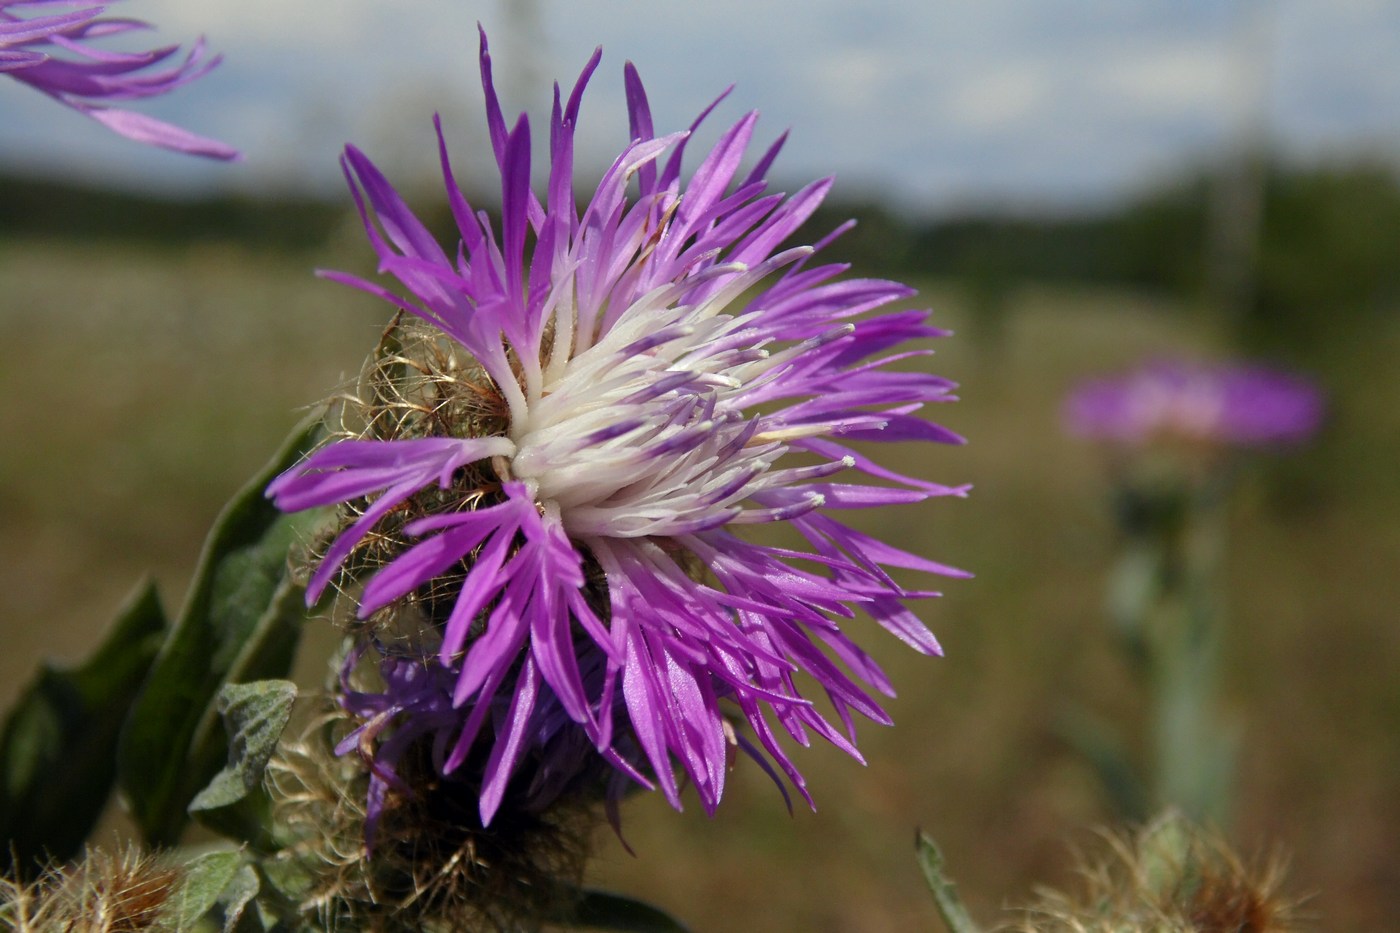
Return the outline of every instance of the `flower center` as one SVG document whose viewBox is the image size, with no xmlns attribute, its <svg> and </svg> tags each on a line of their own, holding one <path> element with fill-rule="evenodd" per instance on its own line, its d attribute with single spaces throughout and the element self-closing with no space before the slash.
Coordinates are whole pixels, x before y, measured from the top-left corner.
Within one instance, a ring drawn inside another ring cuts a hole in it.
<svg viewBox="0 0 1400 933">
<path fill-rule="evenodd" d="M 538 501 L 556 503 L 566 531 L 574 538 L 687 535 L 729 523 L 771 521 L 822 505 L 820 495 L 789 492 L 779 508 L 745 508 L 746 504 L 766 506 L 762 493 L 800 480 L 829 475 L 846 467 L 845 462 L 793 469 L 772 469 L 788 448 L 778 436 L 765 432 L 762 416 L 750 415 L 755 395 L 797 348 L 770 353 L 749 309 L 731 313 L 728 305 L 771 269 L 732 266 L 733 276 L 692 301 L 679 299 L 680 288 L 662 289 L 635 302 L 591 345 L 575 353 L 528 405 L 526 417 L 512 422 L 510 435 L 517 448 L 510 465 L 511 475 L 531 485 Z"/>
<path fill-rule="evenodd" d="M 570 360 L 563 374 L 530 407 L 527 421 L 511 426 L 517 449 L 509 467 L 513 476 L 532 485 L 538 500 L 556 502 L 566 530 L 573 536 L 629 537 L 678 534 L 724 523 L 737 515 L 749 482 L 766 470 L 783 450 L 776 444 L 745 448 L 751 429 L 732 399 L 736 384 L 687 359 L 694 349 L 694 334 L 682 328 L 622 347 L 605 340 Z"/>
</svg>

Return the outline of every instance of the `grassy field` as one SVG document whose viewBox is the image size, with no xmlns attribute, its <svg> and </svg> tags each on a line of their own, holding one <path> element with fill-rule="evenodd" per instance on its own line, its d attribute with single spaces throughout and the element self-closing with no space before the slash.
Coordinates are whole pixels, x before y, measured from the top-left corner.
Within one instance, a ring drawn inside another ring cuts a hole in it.
<svg viewBox="0 0 1400 933">
<path fill-rule="evenodd" d="M 1112 817 L 1087 768 L 1057 737 L 1055 723 L 1067 710 L 1086 707 L 1132 731 L 1142 710 L 1106 635 L 1100 602 L 1114 546 L 1101 467 L 1091 450 L 1061 435 L 1058 400 L 1075 379 L 1169 350 L 1220 352 L 1219 336 L 1189 313 L 1134 294 L 1026 288 L 1016 292 L 1000 334 L 941 341 L 932 368 L 963 383 L 963 400 L 935 414 L 972 441 L 967 447 L 922 453 L 903 468 L 946 483 L 974 482 L 973 497 L 886 512 L 879 532 L 906 547 L 976 572 L 923 611 L 948 651 L 945 660 L 922 659 L 878 632 L 864 640 L 902 691 L 888 706 L 898 725 L 863 729 L 864 768 L 829 747 L 799 752 L 820 810 L 789 815 L 759 769 L 740 763 L 719 816 L 707 820 L 697 805 L 676 815 L 655 795 L 631 802 L 623 819 L 634 859 L 608 833 L 600 836 L 593 880 L 661 903 L 699 930 L 872 932 L 939 929 L 911 855 L 916 825 L 938 838 L 975 915 L 991 922 L 1001 907 L 1027 901 L 1036 882 L 1071 882 L 1072 852 Z M 310 264 L 356 268 L 365 252 L 334 244 L 308 262 L 211 245 L 162 253 L 0 240 L 0 324 L 7 343 L 0 367 L 0 588 L 5 601 L 0 703 L 8 705 L 40 657 L 77 658 L 122 598 L 144 572 L 160 580 L 168 607 L 177 605 L 204 531 L 224 499 L 263 462 L 305 407 L 355 372 L 386 319 L 383 306 L 310 275 Z M 1391 326 L 1334 375 L 1335 415 L 1320 443 L 1295 458 L 1251 471 L 1231 507 L 1229 701 L 1244 738 L 1235 837 L 1246 852 L 1287 852 L 1291 893 L 1309 897 L 1303 910 L 1321 930 L 1384 929 L 1400 912 L 1400 480 L 1400 328 Z M 923 293 L 944 325 L 968 331 L 958 291 L 930 282 Z"/>
</svg>

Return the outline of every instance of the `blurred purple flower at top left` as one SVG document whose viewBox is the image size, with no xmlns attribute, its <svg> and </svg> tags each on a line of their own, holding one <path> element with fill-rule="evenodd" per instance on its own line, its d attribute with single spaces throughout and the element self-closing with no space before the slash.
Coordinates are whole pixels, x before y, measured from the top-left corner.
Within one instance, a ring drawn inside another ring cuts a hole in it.
<svg viewBox="0 0 1400 933">
<path fill-rule="evenodd" d="M 107 104 L 160 96 L 197 79 L 219 64 L 220 56 L 207 56 L 202 38 L 181 58 L 178 44 L 137 52 L 106 51 L 88 44 L 94 40 L 151 28 L 149 24 L 130 18 L 103 17 L 106 7 L 61 0 L 0 0 L 0 72 L 36 89 L 129 139 L 174 151 L 223 160 L 238 160 L 242 155 L 232 147 L 149 116 Z"/>
</svg>

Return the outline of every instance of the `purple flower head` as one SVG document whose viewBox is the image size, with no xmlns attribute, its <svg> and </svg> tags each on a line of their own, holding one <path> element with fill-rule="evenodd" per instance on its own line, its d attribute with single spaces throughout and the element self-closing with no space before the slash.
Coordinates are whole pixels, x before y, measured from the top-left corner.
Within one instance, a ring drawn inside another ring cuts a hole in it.
<svg viewBox="0 0 1400 933">
<path fill-rule="evenodd" d="M 1070 433 L 1126 446 L 1140 446 L 1159 441 L 1180 442 L 1210 447 L 1299 445 L 1311 438 L 1320 426 L 1324 409 L 1321 392 L 1304 378 L 1255 364 L 1237 363 L 1210 364 L 1180 360 L 1155 360 L 1119 377 L 1088 380 L 1067 396 L 1064 413 Z"/>
<path fill-rule="evenodd" d="M 833 511 L 898 505 L 967 491 L 897 474 L 850 445 L 865 441 L 961 443 L 960 438 L 916 414 L 925 403 L 951 401 L 951 382 L 892 364 L 931 352 L 900 347 L 908 341 L 943 336 L 922 311 L 878 310 L 913 293 L 906 286 L 872 279 L 839 279 L 846 266 L 809 264 L 819 246 L 783 247 L 825 196 L 831 180 L 814 182 L 790 196 L 770 193 L 765 178 L 782 139 L 741 172 L 757 119 L 752 112 L 727 129 L 685 183 L 681 167 L 689 133 L 656 136 L 645 92 L 633 66 L 623 68 L 632 138 L 578 210 L 573 182 L 575 126 L 582 95 L 602 53 L 597 51 L 566 98 L 556 89 L 548 130 L 549 174 L 543 197 L 531 190 L 532 132 L 526 116 L 508 125 L 496 97 L 484 32 L 480 57 L 489 132 L 501 176 L 501 224 L 474 209 L 456 185 L 438 124 L 442 171 L 461 242 L 445 251 L 360 150 L 348 146 L 342 161 L 382 273 L 398 278 L 402 292 L 341 273 L 325 273 L 403 308 L 428 334 L 431 353 L 393 352 L 416 392 L 381 405 L 358 436 L 334 440 L 269 485 L 268 494 L 285 511 L 340 504 L 344 521 L 309 581 L 311 602 L 332 582 L 361 584 L 358 615 L 415 610 L 430 618 L 430 651 L 376 638 L 385 684 L 382 693 L 355 693 L 351 702 L 365 724 L 344 746 L 374 747 L 376 794 L 393 785 L 393 763 L 409 742 L 431 738 L 440 772 L 451 775 L 480 758 L 480 817 L 489 823 L 514 776 L 540 801 L 598 762 L 611 765 L 619 779 L 657 787 L 679 808 L 682 771 L 711 813 L 721 798 L 732 749 L 743 750 L 810 800 L 779 736 L 804 745 L 819 736 L 858 758 L 852 713 L 889 722 L 870 692 L 892 693 L 885 674 L 845 631 L 858 611 L 926 655 L 941 649 L 904 601 L 936 594 L 899 584 L 888 567 L 961 577 L 961 572 L 882 542 L 833 518 Z M 797 550 L 750 542 L 746 527 L 785 522 L 807 543 Z M 815 685 L 835 709 L 834 721 L 798 689 L 799 679 Z"/>
<path fill-rule="evenodd" d="M 130 139 L 171 150 L 225 160 L 240 159 L 240 153 L 226 145 L 133 111 L 107 106 L 112 103 L 163 95 L 204 75 L 221 61 L 219 56 L 206 57 L 202 39 L 180 60 L 178 45 L 134 53 L 107 51 L 88 44 L 92 41 L 151 27 L 147 23 L 127 18 L 103 18 L 104 6 L 70 0 L 0 0 L 0 72 L 31 86 Z"/>
</svg>

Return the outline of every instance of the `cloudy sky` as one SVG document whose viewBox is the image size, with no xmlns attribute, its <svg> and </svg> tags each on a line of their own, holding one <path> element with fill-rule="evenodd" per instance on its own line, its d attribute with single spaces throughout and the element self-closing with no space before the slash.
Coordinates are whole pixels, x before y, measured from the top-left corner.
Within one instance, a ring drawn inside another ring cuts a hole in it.
<svg viewBox="0 0 1400 933">
<path fill-rule="evenodd" d="M 1400 160 L 1400 4 L 1389 0 L 866 0 L 363 0 L 126 0 L 116 11 L 156 22 L 162 41 L 185 41 L 203 32 L 227 60 L 213 75 L 146 110 L 243 147 L 248 161 L 230 168 L 143 150 L 51 105 L 24 87 L 0 84 L 0 163 L 109 179 L 130 186 L 187 190 L 308 186 L 332 192 L 338 183 L 336 153 L 346 140 L 362 145 L 395 179 L 425 178 L 434 159 L 430 115 L 441 110 L 466 174 L 485 157 L 475 56 L 477 20 L 486 24 L 511 107 L 545 114 L 548 77 L 571 82 L 595 44 L 605 48 L 581 127 L 583 164 L 603 164 L 626 136 L 620 66 L 631 58 L 648 86 L 659 129 L 680 129 L 727 84 L 738 85 L 715 125 L 758 108 L 770 133 L 793 130 L 777 175 L 795 182 L 834 172 L 844 192 L 873 194 L 911 210 L 934 211 L 987 202 L 1075 205 L 1111 197 L 1230 146 L 1247 126 L 1259 126 L 1287 156 L 1308 160 L 1360 151 Z"/>
</svg>

